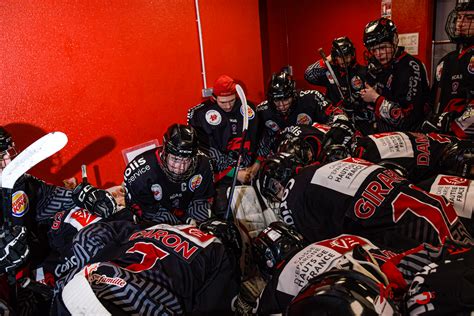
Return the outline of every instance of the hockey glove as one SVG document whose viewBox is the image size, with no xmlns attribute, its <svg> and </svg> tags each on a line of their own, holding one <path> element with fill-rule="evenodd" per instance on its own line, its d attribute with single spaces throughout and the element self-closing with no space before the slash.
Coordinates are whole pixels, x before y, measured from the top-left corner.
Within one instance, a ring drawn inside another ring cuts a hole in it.
<svg viewBox="0 0 474 316">
<path fill-rule="evenodd" d="M 106 219 L 117 211 L 117 204 L 115 200 L 111 194 L 107 191 L 96 188 L 89 184 L 80 184 L 73 190 L 72 198 L 76 205 L 80 207 L 84 208 L 93 213 Z"/>
<path fill-rule="evenodd" d="M 27 243 L 27 232 L 25 227 L 21 226 L 16 226 L 10 227 L 4 224 L 1 229 L 0 236 L 0 273 L 3 273 L 13 271 L 17 268 L 24 263 L 29 254 L 29 249 Z"/>
<path fill-rule="evenodd" d="M 422 123 L 421 130 L 424 133 L 436 132 L 437 133 L 447 133 L 449 132 L 450 124 L 452 120 L 452 117 L 453 113 L 451 112 L 445 112 L 438 115 L 436 115 L 427 120 Z"/>
<path fill-rule="evenodd" d="M 326 149 L 333 145 L 341 145 L 347 148 L 350 148 L 353 138 L 355 131 L 355 129 L 349 120 L 338 119 L 331 125 L 331 129 L 326 133 L 323 142 L 323 149 Z"/>
<path fill-rule="evenodd" d="M 461 177 L 473 179 L 474 154 L 474 145 L 469 141 L 461 141 L 450 145 L 443 153 L 442 158 L 440 162 L 440 168 L 444 173 Z"/>
</svg>

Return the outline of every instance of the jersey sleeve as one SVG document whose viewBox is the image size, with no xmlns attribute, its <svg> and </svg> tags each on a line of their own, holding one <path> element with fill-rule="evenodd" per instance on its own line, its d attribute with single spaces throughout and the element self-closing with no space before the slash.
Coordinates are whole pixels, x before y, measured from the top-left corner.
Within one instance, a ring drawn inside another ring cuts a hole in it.
<svg viewBox="0 0 474 316">
<path fill-rule="evenodd" d="M 328 69 L 322 59 L 319 59 L 319 60 L 312 64 L 308 66 L 305 72 L 304 77 L 306 81 L 314 85 L 327 86 L 329 83 L 328 79 L 326 75 Z"/>
<path fill-rule="evenodd" d="M 72 199 L 72 190 L 67 189 L 62 187 L 49 184 L 32 176 L 28 175 L 28 185 L 32 186 L 34 192 L 37 196 L 38 200 L 36 211 L 36 220 L 39 221 L 46 219 L 52 219 L 57 212 L 71 209 L 76 206 Z"/>
</svg>

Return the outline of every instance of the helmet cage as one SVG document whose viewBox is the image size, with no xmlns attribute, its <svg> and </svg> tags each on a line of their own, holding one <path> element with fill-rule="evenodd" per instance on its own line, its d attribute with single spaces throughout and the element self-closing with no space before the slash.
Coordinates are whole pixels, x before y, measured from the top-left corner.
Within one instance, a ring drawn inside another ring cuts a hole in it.
<svg viewBox="0 0 474 316">
<path fill-rule="evenodd" d="M 164 172 L 171 181 L 176 183 L 181 182 L 189 178 L 196 171 L 198 156 L 197 158 L 198 146 L 198 142 L 196 134 L 193 127 L 179 124 L 173 124 L 168 129 L 163 137 L 163 148 L 161 154 L 161 162 Z M 178 174 L 172 171 L 168 163 L 168 159 L 170 154 L 176 157 L 184 159 L 188 158 L 191 159 L 190 166 L 182 173 Z"/>
<path fill-rule="evenodd" d="M 446 21 L 445 30 L 450 40 L 455 43 L 459 44 L 463 43 L 471 45 L 474 41 L 474 28 L 473 13 L 460 13 L 467 11 L 474 11 L 474 1 L 469 1 L 469 3 L 458 4 L 455 9 L 450 12 Z M 466 19 L 464 28 L 462 31 L 458 29 L 457 25 L 458 23 L 458 19 L 461 18 Z"/>
</svg>

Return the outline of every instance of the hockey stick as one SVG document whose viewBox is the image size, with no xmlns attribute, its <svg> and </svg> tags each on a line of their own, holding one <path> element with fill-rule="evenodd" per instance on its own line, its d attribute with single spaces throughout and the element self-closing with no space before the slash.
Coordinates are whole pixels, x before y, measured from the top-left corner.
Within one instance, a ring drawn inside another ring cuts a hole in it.
<svg viewBox="0 0 474 316">
<path fill-rule="evenodd" d="M 248 127 L 248 106 L 246 97 L 244 92 L 240 85 L 236 84 L 236 90 L 238 95 L 241 101 L 243 108 L 243 127 L 241 137 L 241 141 L 238 158 L 236 163 L 235 170 L 228 200 L 227 210 L 226 211 L 225 218 L 226 222 L 229 218 L 233 196 L 236 184 L 237 177 L 241 162 L 242 163 L 245 140 L 247 135 Z"/>
<path fill-rule="evenodd" d="M 321 56 L 332 77 L 342 100 L 344 101 L 345 99 L 344 95 L 341 88 L 340 84 L 330 63 L 327 58 L 327 57 L 322 48 L 319 48 L 319 53 Z"/>
<path fill-rule="evenodd" d="M 21 176 L 38 163 L 56 153 L 66 145 L 68 140 L 66 135 L 61 132 L 52 132 L 37 140 L 23 151 L 8 164 L 3 170 L 1 176 L 2 199 L 3 217 L 4 223 L 11 228 L 12 224 L 11 217 L 12 207 L 12 194 L 13 188 L 16 182 Z M 12 300 L 15 305 L 16 303 L 16 284 L 15 273 L 11 272 L 8 276 L 9 283 L 12 288 Z"/>
<path fill-rule="evenodd" d="M 82 178 L 82 182 L 85 186 L 88 182 L 87 175 L 87 171 L 86 167 L 87 168 L 85 164 L 84 164 L 82 165 L 81 166 Z"/>
</svg>

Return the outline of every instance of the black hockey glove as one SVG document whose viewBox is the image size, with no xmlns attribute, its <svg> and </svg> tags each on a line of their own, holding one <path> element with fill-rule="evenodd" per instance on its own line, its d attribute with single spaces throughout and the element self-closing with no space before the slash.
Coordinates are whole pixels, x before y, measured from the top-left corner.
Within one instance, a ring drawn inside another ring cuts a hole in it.
<svg viewBox="0 0 474 316">
<path fill-rule="evenodd" d="M 24 263 L 29 254 L 29 249 L 27 243 L 27 232 L 25 227 L 21 226 L 16 226 L 10 227 L 4 224 L 1 229 L 0 236 L 0 273 L 3 273 L 13 271 L 17 268 Z"/>
<path fill-rule="evenodd" d="M 454 113 L 450 112 L 447 112 L 436 115 L 427 120 L 422 123 L 421 130 L 424 133 L 436 132 L 437 133 L 448 133 L 450 128 L 450 123 L 452 122 Z"/>
<path fill-rule="evenodd" d="M 80 207 L 84 208 L 93 213 L 106 219 L 117 211 L 117 204 L 115 200 L 112 195 L 108 192 L 104 190 L 96 188 L 89 184 L 80 184 L 73 190 L 72 198 L 76 205 Z"/>
<path fill-rule="evenodd" d="M 474 174 L 472 170 L 474 165 L 474 144 L 470 141 L 460 141 L 450 145 L 443 153 L 442 158 L 440 161 L 440 168 L 444 173 L 461 177 L 473 179 Z"/>
<path fill-rule="evenodd" d="M 345 147 L 350 148 L 353 138 L 355 131 L 355 129 L 350 121 L 346 120 L 338 119 L 331 125 L 331 129 L 326 133 L 323 142 L 323 149 L 326 149 L 333 145 L 341 145 Z"/>
</svg>

